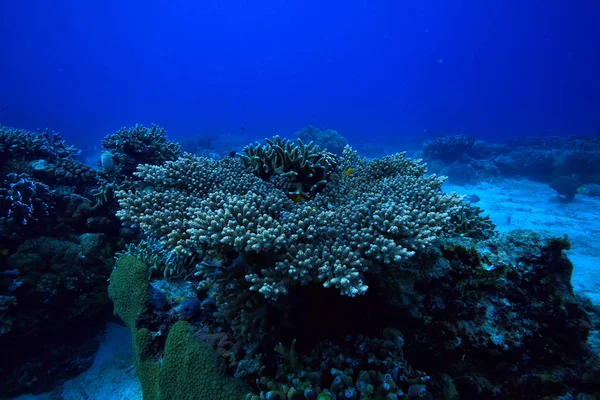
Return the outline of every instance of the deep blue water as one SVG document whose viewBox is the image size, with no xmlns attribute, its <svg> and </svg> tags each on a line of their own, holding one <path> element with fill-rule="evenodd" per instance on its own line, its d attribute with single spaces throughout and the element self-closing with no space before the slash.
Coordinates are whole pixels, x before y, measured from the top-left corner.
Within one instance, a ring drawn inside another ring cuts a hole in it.
<svg viewBox="0 0 600 400">
<path fill-rule="evenodd" d="M 62 132 L 69 141 L 94 143 L 123 126 L 155 122 L 165 127 L 171 138 L 182 139 L 194 135 L 231 133 L 257 137 L 291 133 L 307 125 L 334 129 L 355 141 L 365 137 L 384 141 L 401 135 L 418 137 L 449 133 L 466 133 L 486 138 L 520 135 L 592 133 L 600 129 L 600 4 L 597 0 L 489 1 L 474 0 L 356 1 L 160 0 L 128 1 L 36 0 L 32 1 L 3 1 L 0 6 L 0 124 L 34 130 L 46 127 Z"/>
</svg>

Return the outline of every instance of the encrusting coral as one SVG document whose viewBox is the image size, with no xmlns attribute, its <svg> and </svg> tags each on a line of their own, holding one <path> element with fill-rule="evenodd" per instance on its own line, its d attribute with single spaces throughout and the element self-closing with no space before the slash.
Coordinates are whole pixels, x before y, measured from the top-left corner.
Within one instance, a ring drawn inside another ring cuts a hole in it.
<svg viewBox="0 0 600 400">
<path fill-rule="evenodd" d="M 308 201 L 298 203 L 289 198 L 289 194 L 262 178 L 263 171 L 291 172 L 285 165 L 307 159 L 297 147 L 273 139 L 269 153 L 262 151 L 248 151 L 255 163 L 238 159 L 211 160 L 187 154 L 175 161 L 168 161 L 163 166 L 140 165 L 135 175 L 139 178 L 135 191 L 118 191 L 117 197 L 122 208 L 118 213 L 119 217 L 138 226 L 146 233 L 157 238 L 178 255 L 196 260 L 197 274 L 206 283 L 213 280 L 216 272 L 227 275 L 232 265 L 241 270 L 251 290 L 257 290 L 269 299 L 275 300 L 292 286 L 319 282 L 325 287 L 335 287 L 344 295 L 354 296 L 365 293 L 368 287 L 364 275 L 371 267 L 381 264 L 396 268 L 416 253 L 426 248 L 441 235 L 461 235 L 461 226 L 451 223 L 472 206 L 454 193 L 442 193 L 441 186 L 444 179 L 433 175 L 427 176 L 425 165 L 399 154 L 368 162 L 346 146 L 343 156 L 338 159 L 328 153 L 319 156 L 316 149 L 310 153 L 314 164 L 337 165 L 323 189 Z M 261 169 L 257 159 L 271 159 L 277 159 Z"/>
</svg>

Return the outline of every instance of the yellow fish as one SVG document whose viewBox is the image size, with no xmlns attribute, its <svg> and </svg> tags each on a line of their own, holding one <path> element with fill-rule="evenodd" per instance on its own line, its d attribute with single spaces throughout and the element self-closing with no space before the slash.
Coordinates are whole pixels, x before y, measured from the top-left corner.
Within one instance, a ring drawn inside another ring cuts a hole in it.
<svg viewBox="0 0 600 400">
<path fill-rule="evenodd" d="M 296 203 L 300 203 L 304 201 L 304 198 L 299 194 L 294 194 L 290 196 L 291 200 Z"/>
<path fill-rule="evenodd" d="M 349 168 L 344 172 L 344 176 L 347 177 L 351 175 L 354 171 L 354 168 Z"/>
</svg>

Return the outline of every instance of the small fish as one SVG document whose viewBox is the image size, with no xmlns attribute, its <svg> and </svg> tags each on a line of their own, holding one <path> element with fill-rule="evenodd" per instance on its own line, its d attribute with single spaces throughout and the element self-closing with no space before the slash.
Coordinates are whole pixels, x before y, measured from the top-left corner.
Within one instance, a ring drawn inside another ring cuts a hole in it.
<svg viewBox="0 0 600 400">
<path fill-rule="evenodd" d="M 301 194 L 294 194 L 290 196 L 291 200 L 295 203 L 300 203 L 304 201 L 305 200 Z"/>
<path fill-rule="evenodd" d="M 15 269 L 11 270 L 0 271 L 0 276 L 7 277 L 17 277 L 20 275 L 20 271 L 18 269 Z"/>
<path fill-rule="evenodd" d="M 344 176 L 347 177 L 351 175 L 355 170 L 354 168 L 349 168 L 344 172 Z"/>
<path fill-rule="evenodd" d="M 104 151 L 101 153 L 100 162 L 102 167 L 105 171 L 109 172 L 113 170 L 114 168 L 114 158 L 113 154 L 109 151 Z"/>
<path fill-rule="evenodd" d="M 245 130 L 245 129 L 244 125 L 241 125 L 240 128 L 240 130 Z"/>
<path fill-rule="evenodd" d="M 472 194 L 468 196 L 467 195 L 467 200 L 472 203 L 478 203 L 481 199 L 476 194 Z"/>
</svg>

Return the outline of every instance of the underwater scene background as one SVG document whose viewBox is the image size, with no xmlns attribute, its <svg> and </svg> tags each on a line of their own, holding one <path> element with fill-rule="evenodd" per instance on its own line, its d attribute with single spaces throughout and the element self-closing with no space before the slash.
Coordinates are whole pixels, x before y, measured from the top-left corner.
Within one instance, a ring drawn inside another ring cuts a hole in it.
<svg viewBox="0 0 600 400">
<path fill-rule="evenodd" d="M 600 63 L 600 3 L 592 1 L 329 1 L 203 1 L 91 2 L 38 0 L 0 4 L 0 261 L 0 399 L 243 399 L 247 400 L 600 399 Z"/>
</svg>

